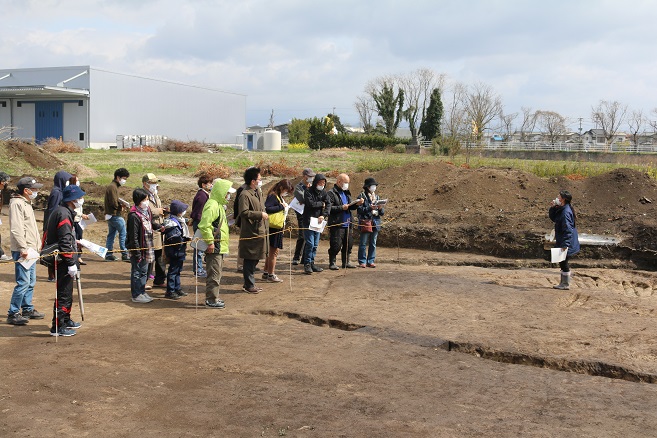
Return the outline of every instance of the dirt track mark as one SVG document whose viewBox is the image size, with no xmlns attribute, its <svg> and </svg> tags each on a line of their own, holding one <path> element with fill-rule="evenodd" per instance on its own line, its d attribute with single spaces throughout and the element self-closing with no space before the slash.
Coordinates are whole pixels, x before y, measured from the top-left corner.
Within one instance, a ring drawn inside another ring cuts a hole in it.
<svg viewBox="0 0 657 438">
<path fill-rule="evenodd" d="M 631 382 L 657 384 L 657 374 L 639 372 L 619 365 L 606 363 L 601 361 L 592 361 L 535 355 L 514 351 L 499 350 L 485 345 L 448 340 L 428 335 L 422 335 L 390 329 L 384 329 L 346 322 L 334 319 L 326 319 L 315 316 L 303 315 L 293 312 L 266 310 L 256 310 L 252 314 L 289 318 L 305 323 L 321 327 L 326 326 L 346 331 L 353 331 L 393 342 L 401 342 L 427 348 L 438 349 L 472 355 L 477 357 L 502 363 L 530 366 L 558 371 L 624 380 Z M 587 301 L 589 297 L 573 293 L 571 305 L 581 300 Z"/>
<path fill-rule="evenodd" d="M 656 294 L 657 284 L 653 278 L 640 278 L 644 276 L 629 272 L 624 273 L 628 277 L 623 279 L 609 278 L 605 278 L 598 276 L 585 273 L 577 273 L 572 280 L 581 286 L 595 288 L 609 289 L 628 297 L 646 298 L 651 297 Z"/>
</svg>

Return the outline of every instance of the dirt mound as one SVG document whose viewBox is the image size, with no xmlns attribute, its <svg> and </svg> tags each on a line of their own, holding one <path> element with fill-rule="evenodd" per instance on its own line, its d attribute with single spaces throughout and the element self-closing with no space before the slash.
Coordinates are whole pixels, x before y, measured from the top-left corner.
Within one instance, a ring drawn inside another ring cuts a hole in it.
<svg viewBox="0 0 657 438">
<path fill-rule="evenodd" d="M 606 256 L 612 251 L 618 257 L 629 257 L 644 261 L 653 259 L 657 244 L 652 237 L 657 235 L 657 183 L 646 174 L 629 169 L 618 169 L 607 174 L 582 180 L 559 178 L 544 179 L 512 169 L 480 168 L 476 169 L 460 168 L 444 163 L 418 163 L 375 173 L 381 196 L 391 200 L 387 212 L 388 225 L 379 237 L 381 244 L 436 250 L 460 250 L 507 257 L 543 257 L 544 253 L 542 242 L 544 234 L 549 233 L 553 226 L 547 215 L 550 200 L 554 199 L 560 190 L 569 190 L 573 196 L 573 206 L 577 216 L 577 225 L 580 232 L 624 237 L 623 246 L 614 249 L 599 247 L 585 247 L 582 252 L 584 256 L 596 258 Z M 360 187 L 366 175 L 353 176 L 352 187 Z"/>
<path fill-rule="evenodd" d="M 8 157 L 13 158 L 19 158 L 24 160 L 33 167 L 48 170 L 61 169 L 65 164 L 63 161 L 38 146 L 18 141 L 6 141 L 5 146 Z"/>
</svg>

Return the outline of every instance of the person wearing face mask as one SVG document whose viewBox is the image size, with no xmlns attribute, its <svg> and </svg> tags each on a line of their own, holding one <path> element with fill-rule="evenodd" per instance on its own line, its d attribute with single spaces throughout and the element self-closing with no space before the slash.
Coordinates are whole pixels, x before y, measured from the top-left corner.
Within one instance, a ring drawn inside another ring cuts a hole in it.
<svg viewBox="0 0 657 438">
<path fill-rule="evenodd" d="M 19 180 L 17 184 L 18 191 L 11 195 L 9 206 L 10 250 L 14 261 L 28 256 L 28 250 L 32 249 L 39 252 L 41 248 L 41 241 L 37 224 L 31 202 L 36 196 L 38 189 L 42 188 L 43 184 L 37 183 L 33 177 L 24 177 Z M 30 319 L 43 319 L 45 314 L 38 312 L 32 304 L 33 293 L 36 282 L 36 263 L 27 269 L 19 263 L 14 263 L 16 285 L 11 297 L 7 320 L 7 324 L 18 325 L 26 325 Z"/>
<path fill-rule="evenodd" d="M 241 218 L 238 214 L 239 208 L 239 199 L 242 191 L 249 188 L 249 184 L 244 183 L 237 189 L 235 195 L 233 203 L 233 214 L 235 221 L 235 226 L 239 229 L 241 226 Z M 243 259 L 240 255 L 240 247 L 242 242 L 241 239 L 238 243 L 237 268 L 238 273 L 243 273 Z M 256 272 L 261 270 L 256 267 Z M 253 166 L 248 169 L 256 169 Z"/>
<path fill-rule="evenodd" d="M 248 187 L 243 190 L 239 196 L 238 209 L 238 215 L 241 221 L 240 234 L 239 256 L 243 259 L 243 275 L 244 281 L 243 290 L 248 293 L 258 294 L 262 289 L 256 286 L 255 279 L 256 266 L 260 260 L 265 258 L 269 251 L 268 228 L 268 215 L 265 208 L 265 200 L 261 190 L 262 180 L 259 167 L 251 167 L 244 172 L 244 181 Z"/>
<path fill-rule="evenodd" d="M 83 230 L 79 222 L 83 219 L 88 219 L 88 215 L 83 213 L 83 206 L 82 204 L 74 209 L 75 214 L 74 219 L 74 225 L 75 235 L 77 242 L 83 238 Z M 80 186 L 80 182 L 77 175 L 73 174 L 69 180 L 69 185 L 75 185 Z M 80 254 L 78 258 L 78 263 L 81 265 L 86 265 L 86 262 L 83 261 L 81 253 L 82 253 L 82 248 L 80 244 L 78 244 L 78 251 Z"/>
<path fill-rule="evenodd" d="M 4 172 L 0 172 L 0 214 L 2 209 L 4 189 L 6 188 L 10 180 L 10 176 Z M 11 256 L 6 255 L 1 245 L 1 235 L 0 237 L 0 261 L 9 261 L 13 260 Z"/>
<path fill-rule="evenodd" d="M 208 246 L 206 250 L 206 268 L 207 274 L 205 307 L 217 309 L 225 309 L 225 304 L 219 295 L 224 257 L 229 253 L 229 228 L 225 208 L 230 200 L 230 196 L 236 192 L 231 181 L 218 178 L 213 181 L 213 186 L 208 200 L 204 206 L 198 228 L 201 232 L 203 240 Z"/>
<path fill-rule="evenodd" d="M 313 180 L 311 187 L 307 189 L 304 195 L 304 211 L 303 216 L 304 224 L 310 224 L 310 218 L 319 218 L 320 223 L 328 217 L 328 213 L 330 209 L 330 202 L 325 189 L 327 179 L 321 174 L 316 174 Z M 305 242 L 304 247 L 304 273 L 310 275 L 314 272 L 322 272 L 324 269 L 315 265 L 315 258 L 320 238 L 320 233 L 306 228 L 304 231 Z"/>
<path fill-rule="evenodd" d="M 301 181 L 295 186 L 294 192 L 294 196 L 301 205 L 303 205 L 305 192 L 312 184 L 315 174 L 313 170 L 309 168 L 305 168 L 302 173 Z M 298 225 L 298 236 L 296 242 L 295 250 L 292 262 L 293 265 L 298 265 L 303 253 L 305 240 L 304 236 L 303 229 L 307 228 L 307 224 L 304 224 L 303 217 L 301 213 L 295 211 Z"/>
<path fill-rule="evenodd" d="M 153 278 L 153 287 L 165 288 L 167 275 L 166 272 L 166 261 L 163 255 L 163 235 L 158 231 L 153 229 L 153 240 L 155 260 L 149 265 L 148 270 L 149 278 Z M 149 194 L 149 205 L 153 221 L 159 223 L 163 223 L 163 216 L 165 212 L 158 194 L 158 184 L 160 181 L 154 174 L 148 173 L 142 177 L 142 183 L 143 187 Z M 150 290 L 151 288 L 147 286 L 145 289 Z"/>
<path fill-rule="evenodd" d="M 201 220 L 203 209 L 208 200 L 213 186 L 213 182 L 211 177 L 207 175 L 201 175 L 197 182 L 199 188 L 198 189 L 192 203 L 192 210 L 190 214 L 192 221 L 193 232 L 195 233 Z M 200 278 L 207 277 L 207 273 L 203 266 L 204 251 L 196 250 L 193 259 L 193 271 L 194 275 Z"/>
<path fill-rule="evenodd" d="M 264 271 L 262 275 L 263 280 L 271 282 L 283 282 L 275 273 L 276 262 L 279 252 L 283 247 L 283 229 L 285 222 L 288 205 L 284 198 L 288 196 L 294 189 L 291 182 L 287 179 L 283 179 L 275 184 L 269 191 L 265 203 L 265 210 L 269 217 L 269 252 L 266 259 Z"/>
<path fill-rule="evenodd" d="M 358 214 L 360 235 L 358 257 L 359 267 L 364 268 L 368 267 L 375 268 L 376 246 L 378 234 L 381 226 L 381 218 L 384 214 L 384 208 L 376 204 L 381 198 L 375 194 L 378 184 L 374 178 L 370 177 L 364 181 L 363 192 L 357 197 L 365 201 L 357 209 Z M 359 224 L 370 221 L 369 227 Z"/>
<path fill-rule="evenodd" d="M 122 261 L 130 261 L 126 247 L 126 224 L 122 214 L 123 210 L 129 208 L 129 205 L 125 205 L 120 199 L 118 189 L 125 185 L 130 174 L 128 170 L 124 168 L 120 168 L 114 171 L 114 179 L 108 186 L 105 192 L 104 201 L 104 207 L 105 215 L 108 226 L 108 233 L 105 247 L 109 250 L 104 260 L 111 261 L 119 260 L 113 253 L 114 242 L 117 232 L 119 236 L 119 245 L 122 255 Z"/>
<path fill-rule="evenodd" d="M 167 275 L 167 282 L 165 298 L 176 300 L 183 296 L 188 295 L 182 289 L 180 280 L 180 276 L 186 255 L 187 243 L 191 238 L 184 216 L 188 208 L 188 205 L 178 200 L 173 200 L 170 205 L 170 217 L 164 220 L 164 226 L 163 241 L 165 245 L 165 253 L 169 263 Z"/>
<path fill-rule="evenodd" d="M 62 202 L 51 214 L 46 231 L 45 245 L 56 243 L 59 253 L 59 257 L 56 268 L 57 274 L 57 280 L 56 284 L 57 296 L 54 305 L 52 323 L 50 333 L 54 336 L 72 336 L 76 334 L 76 329 L 80 328 L 81 324 L 73 321 L 71 315 L 73 283 L 78 273 L 77 256 L 77 246 L 74 232 L 73 223 L 75 214 L 74 209 L 83 204 L 84 191 L 78 185 L 69 185 L 64 188 Z"/>
<path fill-rule="evenodd" d="M 155 259 L 153 241 L 153 230 L 163 231 L 165 229 L 158 223 L 153 221 L 150 209 L 149 196 L 149 192 L 142 188 L 134 189 L 132 196 L 134 204 L 131 208 L 128 215 L 127 234 L 127 247 L 130 251 L 131 273 L 131 289 L 132 301 L 136 303 L 150 303 L 153 299 L 146 291 L 146 284 L 148 276 L 148 267 Z"/>
<path fill-rule="evenodd" d="M 556 199 L 551 202 L 548 213 L 550 218 L 555 223 L 555 229 L 556 247 L 567 253 L 565 260 L 559 262 L 560 268 L 560 284 L 552 286 L 556 289 L 569 290 L 572 273 L 569 264 L 570 257 L 578 253 L 580 249 L 576 224 L 576 216 L 574 210 L 571 205 L 572 195 L 567 191 L 563 190 L 559 194 Z"/>
<path fill-rule="evenodd" d="M 356 202 L 352 204 L 349 188 L 350 177 L 345 173 L 338 175 L 336 183 L 332 189 L 328 192 L 329 201 L 331 206 L 329 211 L 328 222 L 330 241 L 330 245 L 328 250 L 329 260 L 329 269 L 334 270 L 340 270 L 336 262 L 337 254 L 341 252 L 341 264 L 342 268 L 357 268 L 349 260 L 353 244 L 352 227 L 351 223 L 352 219 L 352 212 L 364 203 L 364 199 L 360 198 Z"/>
<path fill-rule="evenodd" d="M 65 187 L 69 185 L 72 175 L 68 172 L 61 170 L 56 173 L 53 178 L 53 187 L 48 197 L 43 219 L 43 230 L 47 230 L 48 221 L 50 214 L 60 205 L 63 196 L 62 194 Z M 54 281 L 55 279 L 54 267 L 48 266 L 48 281 Z"/>
</svg>

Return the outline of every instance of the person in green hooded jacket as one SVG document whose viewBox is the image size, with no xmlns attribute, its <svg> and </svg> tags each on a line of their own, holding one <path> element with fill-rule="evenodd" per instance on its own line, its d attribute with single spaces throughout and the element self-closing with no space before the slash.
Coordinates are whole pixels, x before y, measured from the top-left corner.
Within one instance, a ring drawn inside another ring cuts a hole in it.
<svg viewBox="0 0 657 438">
<path fill-rule="evenodd" d="M 213 181 L 213 186 L 209 198 L 204 207 L 198 228 L 201 232 L 203 241 L 209 245 L 205 251 L 207 276 L 206 283 L 206 298 L 205 303 L 206 307 L 223 309 L 225 306 L 224 301 L 219 298 L 220 284 L 224 257 L 229 251 L 229 228 L 225 210 L 231 195 L 237 191 L 232 186 L 232 181 L 218 178 Z"/>
</svg>

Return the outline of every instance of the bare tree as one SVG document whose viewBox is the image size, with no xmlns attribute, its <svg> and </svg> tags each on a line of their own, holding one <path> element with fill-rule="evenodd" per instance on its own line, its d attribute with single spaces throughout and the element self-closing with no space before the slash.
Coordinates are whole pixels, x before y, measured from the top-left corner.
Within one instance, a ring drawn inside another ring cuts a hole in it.
<svg viewBox="0 0 657 438">
<path fill-rule="evenodd" d="M 546 135 L 550 144 L 555 144 L 561 137 L 567 133 L 566 123 L 567 119 L 554 111 L 536 111 L 536 122 L 541 129 L 543 134 Z"/>
<path fill-rule="evenodd" d="M 274 109 L 272 109 L 270 115 L 268 128 L 273 129 L 275 125 L 274 114 Z"/>
<path fill-rule="evenodd" d="M 361 126 L 366 134 L 372 133 L 373 128 L 372 121 L 372 117 L 375 111 L 375 105 L 370 95 L 366 94 L 358 96 L 354 105 L 358 113 Z"/>
<path fill-rule="evenodd" d="M 503 110 L 502 108 L 499 115 L 501 128 L 504 135 L 504 141 L 509 141 L 510 137 L 511 138 L 514 120 L 518 117 L 518 113 L 504 114 Z"/>
<path fill-rule="evenodd" d="M 435 73 L 432 69 L 421 68 L 406 75 L 401 75 L 397 76 L 397 82 L 400 88 L 404 90 L 406 106 L 404 110 L 404 117 L 409 123 L 412 139 L 412 143 L 417 144 L 418 130 L 420 125 L 424 121 L 432 92 L 437 88 L 442 91 L 444 85 L 445 75 Z"/>
<path fill-rule="evenodd" d="M 524 142 L 528 141 L 528 135 L 534 131 L 537 121 L 537 117 L 535 112 L 533 112 L 531 108 L 526 107 L 522 107 L 522 122 L 519 129 L 520 133 L 520 141 Z"/>
<path fill-rule="evenodd" d="M 627 110 L 627 105 L 623 105 L 616 101 L 613 102 L 601 100 L 597 107 L 592 107 L 592 118 L 594 122 L 598 124 L 603 131 L 607 145 L 609 144 L 618 131 L 624 120 Z"/>
<path fill-rule="evenodd" d="M 649 124 L 653 131 L 653 134 L 657 132 L 657 120 L 651 120 L 650 119 Z M 657 108 L 654 108 L 651 112 L 653 119 L 657 119 Z"/>
<path fill-rule="evenodd" d="M 448 87 L 444 103 L 443 132 L 447 137 L 455 139 L 467 135 L 468 123 L 464 103 L 467 89 L 464 84 L 457 82 Z"/>
<path fill-rule="evenodd" d="M 634 145 L 638 147 L 638 133 L 645 127 L 646 119 L 643 114 L 643 110 L 636 110 L 631 113 L 627 120 L 627 123 Z"/>
<path fill-rule="evenodd" d="M 482 132 L 493 119 L 493 118 L 499 114 L 502 107 L 501 98 L 493 91 L 492 86 L 479 82 L 468 88 L 465 97 L 465 110 L 469 119 L 473 122 L 473 134 L 476 138 L 476 140 L 480 140 Z"/>
</svg>

